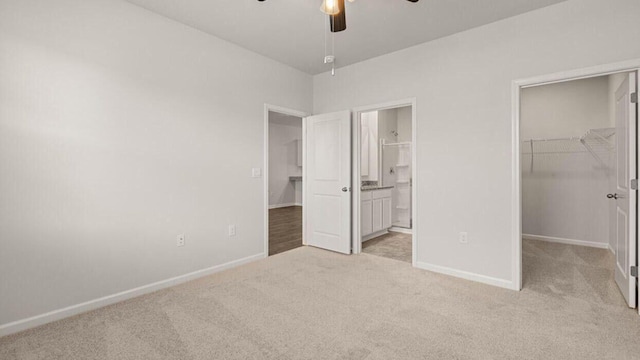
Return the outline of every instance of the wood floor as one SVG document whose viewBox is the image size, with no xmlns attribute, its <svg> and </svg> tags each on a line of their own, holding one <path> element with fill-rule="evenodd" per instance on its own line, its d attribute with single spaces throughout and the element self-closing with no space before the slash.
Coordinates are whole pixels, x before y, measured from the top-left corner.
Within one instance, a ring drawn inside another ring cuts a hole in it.
<svg viewBox="0 0 640 360">
<path fill-rule="evenodd" d="M 302 206 L 293 206 L 269 210 L 269 256 L 277 254 L 302 246 Z"/>
</svg>

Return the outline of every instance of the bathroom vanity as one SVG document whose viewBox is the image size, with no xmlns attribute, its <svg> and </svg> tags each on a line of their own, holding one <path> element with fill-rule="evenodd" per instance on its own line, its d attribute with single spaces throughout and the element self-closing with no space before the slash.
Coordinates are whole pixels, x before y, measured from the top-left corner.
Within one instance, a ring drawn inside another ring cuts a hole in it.
<svg viewBox="0 0 640 360">
<path fill-rule="evenodd" d="M 365 186 L 361 188 L 361 222 L 362 242 L 387 233 L 388 229 L 392 227 L 392 192 L 393 186 Z"/>
</svg>

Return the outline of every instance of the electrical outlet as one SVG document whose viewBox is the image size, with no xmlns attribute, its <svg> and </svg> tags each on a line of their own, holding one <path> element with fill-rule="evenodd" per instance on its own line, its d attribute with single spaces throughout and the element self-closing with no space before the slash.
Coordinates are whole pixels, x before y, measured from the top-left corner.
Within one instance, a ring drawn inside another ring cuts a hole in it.
<svg viewBox="0 0 640 360">
<path fill-rule="evenodd" d="M 468 244 L 468 233 L 466 232 L 460 232 L 459 235 L 459 242 L 462 244 Z"/>
<path fill-rule="evenodd" d="M 228 230 L 228 236 L 235 236 L 236 234 L 236 225 L 229 225 Z"/>
<path fill-rule="evenodd" d="M 177 246 L 180 247 L 184 246 L 185 244 L 185 235 L 183 234 L 181 234 L 177 236 Z"/>
</svg>

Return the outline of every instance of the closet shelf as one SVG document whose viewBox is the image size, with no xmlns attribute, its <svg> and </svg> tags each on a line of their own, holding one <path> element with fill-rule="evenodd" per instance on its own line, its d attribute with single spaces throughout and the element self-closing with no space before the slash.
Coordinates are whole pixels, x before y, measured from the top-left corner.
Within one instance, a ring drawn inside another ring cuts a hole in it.
<svg viewBox="0 0 640 360">
<path fill-rule="evenodd" d="M 605 168 L 609 167 L 603 159 L 607 157 L 610 152 L 614 150 L 615 144 L 611 141 L 611 137 L 615 134 L 615 128 L 603 128 L 601 129 L 590 129 L 581 137 L 554 138 L 542 139 L 535 139 L 523 140 L 521 147 L 521 154 L 530 154 L 533 160 L 533 155 L 548 154 L 579 153 L 588 152 L 601 165 Z"/>
<path fill-rule="evenodd" d="M 390 143 L 386 143 L 384 140 L 382 144 L 384 146 L 407 146 L 411 145 L 411 142 L 404 142 Z"/>
</svg>

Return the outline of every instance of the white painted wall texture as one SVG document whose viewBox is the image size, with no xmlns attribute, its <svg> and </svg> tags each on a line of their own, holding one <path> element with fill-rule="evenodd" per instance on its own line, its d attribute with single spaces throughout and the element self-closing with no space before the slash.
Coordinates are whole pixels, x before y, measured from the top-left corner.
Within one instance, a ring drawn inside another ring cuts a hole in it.
<svg viewBox="0 0 640 360">
<path fill-rule="evenodd" d="M 562 3 L 339 69 L 335 77 L 327 73 L 314 76 L 314 114 L 415 97 L 417 102 L 417 177 L 414 188 L 417 193 L 418 219 L 417 260 L 419 265 L 433 265 L 445 271 L 449 269 L 481 277 L 488 282 L 513 287 L 513 259 L 512 188 L 512 142 L 511 89 L 513 80 L 632 59 L 640 58 L 640 47 L 629 44 L 629 39 L 640 38 L 639 2 L 635 0 L 570 0 Z M 458 243 L 458 234 L 461 230 L 469 232 L 469 245 Z"/>
<path fill-rule="evenodd" d="M 295 182 L 290 181 L 290 176 L 302 176 L 302 167 L 297 166 L 297 141 L 302 140 L 302 119 L 298 118 L 289 124 L 281 123 L 270 121 L 269 136 L 269 205 L 292 205 L 297 203 L 301 205 L 296 195 L 296 186 Z"/>
<path fill-rule="evenodd" d="M 408 142 L 412 141 L 412 132 L 413 134 L 412 125 L 412 111 L 411 107 L 402 107 L 397 109 L 398 137 L 398 142 Z"/>
<path fill-rule="evenodd" d="M 125 2 L 113 0 L 1 0 L 0 11 L 0 325 L 224 263 L 263 253 L 263 178 L 251 178 L 251 169 L 263 165 L 264 103 L 310 112 L 312 100 L 312 77 L 298 71 Z M 186 247 L 176 248 L 176 234 L 186 233 Z M 228 224 L 237 224 L 237 237 L 229 238 L 226 234 Z"/>
<path fill-rule="evenodd" d="M 609 190 L 609 176 L 614 173 L 611 153 L 598 152 L 607 167 L 603 167 L 578 140 L 564 141 L 534 142 L 533 157 L 528 143 L 522 144 L 522 230 L 524 234 L 581 241 L 605 246 L 609 245 L 609 221 L 610 201 L 605 197 Z M 588 130 L 612 127 L 609 117 L 609 76 L 560 83 L 523 89 L 521 95 L 521 136 L 523 140 L 538 139 L 581 138 Z"/>
</svg>

